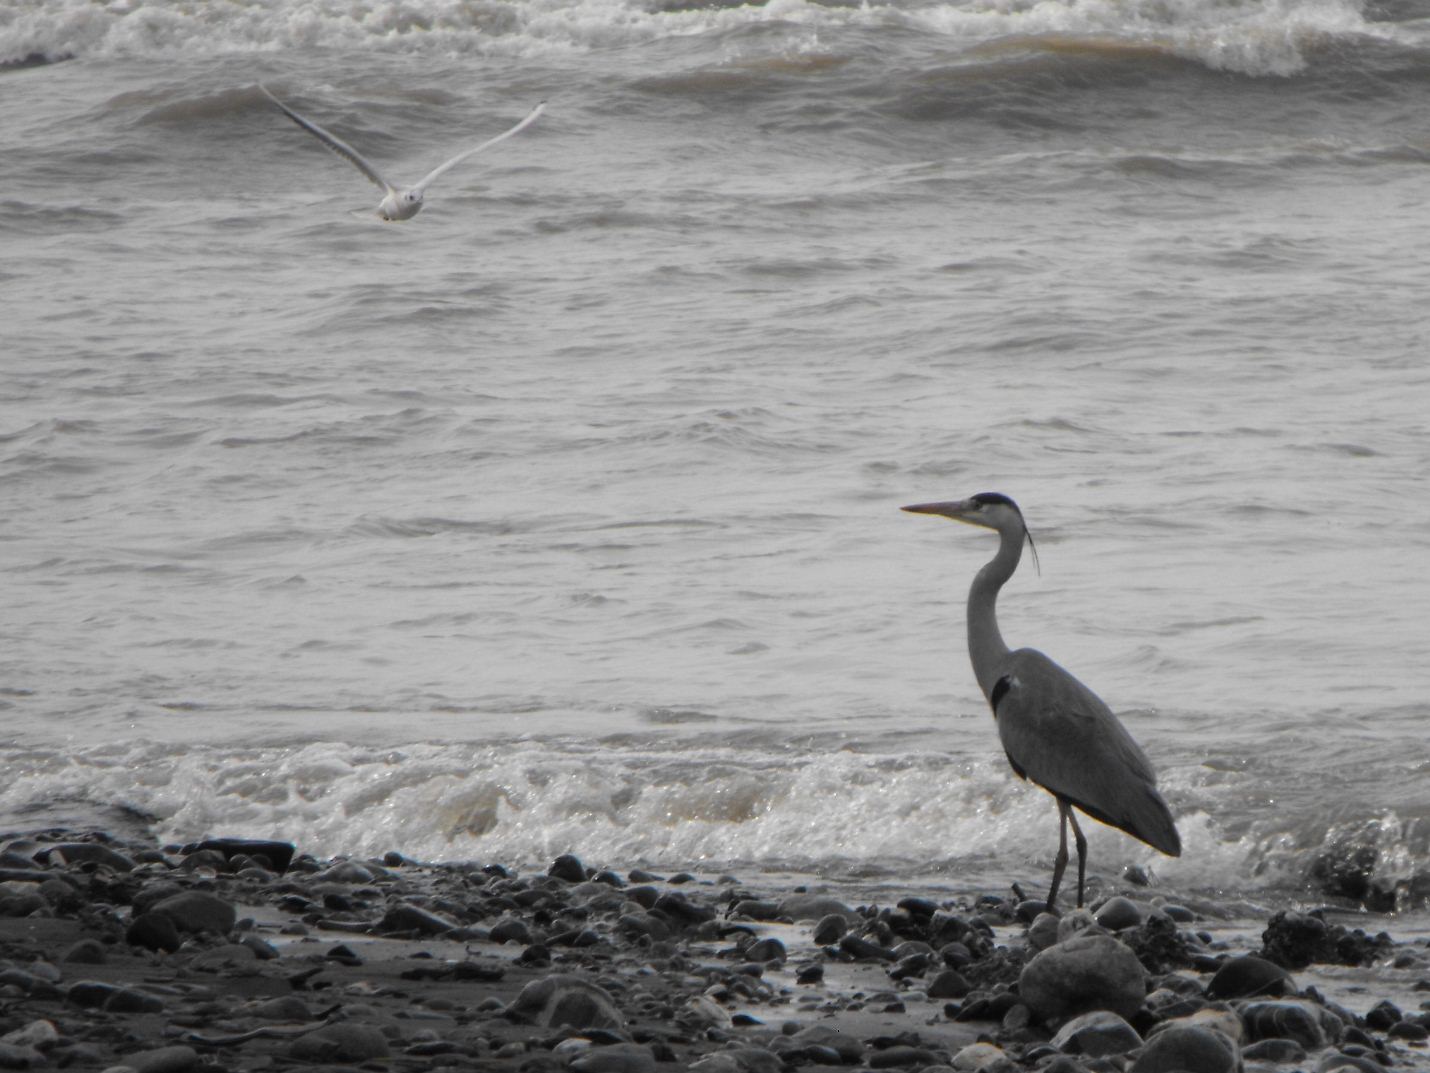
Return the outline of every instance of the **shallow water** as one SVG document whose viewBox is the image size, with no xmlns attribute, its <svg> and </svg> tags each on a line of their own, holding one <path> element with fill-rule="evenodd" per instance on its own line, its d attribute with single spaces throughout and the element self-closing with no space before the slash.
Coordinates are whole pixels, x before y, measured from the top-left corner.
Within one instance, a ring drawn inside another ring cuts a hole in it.
<svg viewBox="0 0 1430 1073">
<path fill-rule="evenodd" d="M 484 3 L 0 3 L 0 226 L 4 304 L 0 433 L 3 818 L 13 826 L 82 815 L 150 817 L 164 837 L 287 836 L 311 850 L 533 861 L 573 848 L 595 863 L 730 863 L 827 875 L 935 876 L 968 886 L 1043 882 L 1055 846 L 1053 803 L 1010 777 L 965 657 L 962 600 L 992 538 L 897 511 L 899 504 L 1000 489 L 1020 500 L 1040 547 L 1042 575 L 1026 561 L 1001 600 L 1004 636 L 1045 649 L 1109 700 L 1156 763 L 1188 849 L 1176 862 L 1103 828 L 1092 834 L 1094 871 L 1149 864 L 1173 888 L 1313 899 L 1303 876 L 1323 854 L 1366 844 L 1388 886 L 1430 872 L 1427 419 L 1430 8 L 1341 2 L 651 5 L 609 0 Z M 442 177 L 416 220 L 385 226 L 369 216 L 380 193 L 286 121 L 257 90 L 259 80 L 406 181 L 548 101 L 536 126 Z"/>
</svg>

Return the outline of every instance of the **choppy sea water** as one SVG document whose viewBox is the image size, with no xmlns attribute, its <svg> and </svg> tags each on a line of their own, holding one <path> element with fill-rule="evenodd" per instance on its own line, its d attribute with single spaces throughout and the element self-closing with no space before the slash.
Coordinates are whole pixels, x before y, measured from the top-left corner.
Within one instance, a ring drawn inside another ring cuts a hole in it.
<svg viewBox="0 0 1430 1073">
<path fill-rule="evenodd" d="M 1092 833 L 1092 869 L 1111 878 L 1139 863 L 1174 890 L 1313 900 L 1316 862 L 1356 854 L 1405 905 L 1424 897 L 1430 871 L 1430 476 L 1430 258 L 1430 6 L 1339 0 L 700 5 L 599 0 L 504 3 L 319 0 L 233 4 L 0 0 L 0 726 L 0 819 L 6 827 L 131 817 L 171 839 L 214 833 L 295 838 L 306 850 L 537 862 L 573 849 L 595 864 L 764 868 L 833 877 L 926 877 L 971 890 L 1045 882 L 1057 835 L 1052 801 L 1011 776 L 965 657 L 962 599 L 993 538 L 896 507 L 994 489 L 1018 498 L 1040 545 L 1042 574 L 1026 560 L 1001 600 L 1005 638 L 1044 649 L 1109 700 L 1153 758 L 1187 846 L 1175 862 L 1104 828 Z M 284 119 L 256 87 L 260 80 L 406 182 L 548 101 L 538 125 L 443 177 L 409 224 L 374 220 L 379 192 Z"/>
</svg>

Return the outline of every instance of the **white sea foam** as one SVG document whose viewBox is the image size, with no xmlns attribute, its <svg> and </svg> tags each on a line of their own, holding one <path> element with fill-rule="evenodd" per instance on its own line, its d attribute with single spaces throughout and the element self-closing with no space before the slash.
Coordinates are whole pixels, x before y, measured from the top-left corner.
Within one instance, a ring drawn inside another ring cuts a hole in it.
<svg viewBox="0 0 1430 1073">
<path fill-rule="evenodd" d="M 1212 4 L 1197 0 L 1089 0 L 1075 4 L 1051 0 L 994 0 L 988 3 L 824 5 L 801 0 L 663 11 L 632 0 L 529 0 L 517 5 L 400 0 L 374 5 L 342 0 L 271 0 L 243 5 L 212 3 L 178 6 L 157 0 L 128 0 L 100 6 L 85 0 L 53 0 L 42 5 L 0 0 L 0 62 L 30 55 L 142 56 L 197 55 L 320 48 L 445 55 L 537 56 L 581 53 L 761 26 L 781 28 L 794 35 L 784 47 L 795 52 L 819 49 L 821 30 L 908 26 L 947 37 L 955 48 L 1022 40 L 1030 47 L 1111 55 L 1138 47 L 1165 52 L 1221 69 L 1256 75 L 1288 75 L 1304 69 L 1310 52 L 1333 41 L 1363 36 L 1404 37 L 1405 32 L 1367 23 L 1357 0 L 1251 0 L 1238 4 Z"/>
</svg>

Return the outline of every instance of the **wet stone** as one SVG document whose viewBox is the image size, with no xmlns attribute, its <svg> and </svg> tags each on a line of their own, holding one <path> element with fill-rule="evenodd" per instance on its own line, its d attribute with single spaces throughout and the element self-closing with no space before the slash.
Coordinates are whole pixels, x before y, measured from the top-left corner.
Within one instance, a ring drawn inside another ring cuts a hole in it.
<svg viewBox="0 0 1430 1073">
<path fill-rule="evenodd" d="M 199 1066 L 200 1060 L 198 1053 L 192 1047 L 177 1045 L 138 1052 L 124 1057 L 124 1064 L 131 1067 L 138 1073 L 184 1073 Z"/>
<path fill-rule="evenodd" d="M 1277 1038 L 1272 1038 L 1250 1044 L 1242 1049 L 1242 1056 L 1244 1060 L 1270 1062 L 1278 1064 L 1300 1063 L 1308 1056 L 1305 1048 L 1294 1040 Z"/>
<path fill-rule="evenodd" d="M 1130 1073 L 1237 1073 L 1241 1066 L 1237 1045 L 1213 1029 L 1190 1025 L 1171 1024 L 1153 1035 L 1131 1066 Z"/>
<path fill-rule="evenodd" d="M 795 921 L 820 921 L 826 916 L 837 915 L 847 921 L 857 920 L 858 916 L 847 904 L 832 896 L 817 894 L 794 894 L 780 901 L 781 915 Z"/>
<path fill-rule="evenodd" d="M 379 1028 L 354 1022 L 336 1022 L 321 1027 L 297 1038 L 288 1045 L 287 1052 L 291 1057 L 313 1062 L 361 1062 L 388 1056 L 391 1051 L 386 1037 Z"/>
<path fill-rule="evenodd" d="M 174 952 L 183 944 L 178 928 L 172 918 L 166 914 L 157 912 L 145 912 L 135 917 L 130 923 L 125 933 L 126 942 L 133 946 L 138 946 L 153 951 Z"/>
<path fill-rule="evenodd" d="M 969 993 L 971 986 L 965 977 L 955 969 L 944 969 L 936 974 L 929 982 L 925 992 L 932 999 L 961 998 Z"/>
<path fill-rule="evenodd" d="M 1295 986 L 1290 974 L 1283 967 L 1259 957 L 1248 955 L 1228 959 L 1217 969 L 1207 987 L 1207 996 L 1214 999 L 1228 999 L 1262 997 L 1280 997 L 1294 992 Z"/>
<path fill-rule="evenodd" d="M 406 903 L 400 903 L 388 909 L 379 923 L 378 930 L 384 932 L 411 932 L 431 936 L 442 935 L 457 929 L 457 924 L 420 907 Z"/>
<path fill-rule="evenodd" d="M 113 1013 L 156 1013 L 164 1011 L 164 1003 L 159 997 L 133 988 L 118 988 L 107 996 L 102 1007 L 105 1011 Z"/>
<path fill-rule="evenodd" d="M 813 930 L 813 941 L 818 945 L 824 946 L 835 943 L 847 933 L 849 925 L 847 920 L 844 916 L 837 914 L 829 914 L 819 919 Z"/>
<path fill-rule="evenodd" d="M 1136 1030 L 1123 1018 L 1108 1011 L 1094 1011 L 1076 1017 L 1062 1026 L 1052 1039 L 1052 1045 L 1069 1054 L 1078 1054 L 1090 1057 L 1124 1054 L 1142 1045 L 1143 1040 Z"/>
<path fill-rule="evenodd" d="M 56 854 L 68 864 L 88 863 L 103 866 L 117 872 L 131 872 L 136 866 L 133 859 L 109 847 L 99 843 L 75 842 L 66 842 L 49 847 L 36 855 L 38 859 L 50 864 L 56 863 Z"/>
<path fill-rule="evenodd" d="M 554 877 L 572 883 L 581 883 L 587 879 L 587 870 L 580 860 L 572 854 L 563 854 L 555 859 L 549 868 L 547 874 Z"/>
<path fill-rule="evenodd" d="M 621 1028 L 625 1020 L 609 993 L 599 985 L 576 975 L 558 973 L 528 983 L 512 1002 L 507 1011 L 508 1017 L 548 1027 L 567 1025 L 577 1028 Z"/>
<path fill-rule="evenodd" d="M 743 952 L 744 956 L 753 961 L 765 962 L 776 961 L 783 964 L 787 958 L 787 951 L 785 945 L 780 939 L 773 937 L 767 937 L 750 944 Z"/>
<path fill-rule="evenodd" d="M 1056 1024 L 1077 1014 L 1094 1010 L 1109 1010 L 1124 1017 L 1131 1017 L 1141 1005 L 1146 994 L 1145 972 L 1137 958 L 1131 951 L 1111 937 L 1099 934 L 1074 937 L 1042 951 L 1024 966 L 1019 979 L 1019 993 L 1039 1021 Z"/>
<path fill-rule="evenodd" d="M 1130 899 L 1120 896 L 1108 898 L 1094 913 L 1094 918 L 1101 927 L 1114 931 L 1137 926 L 1142 922 L 1143 914 L 1138 905 Z"/>
<path fill-rule="evenodd" d="M 513 917 L 505 917 L 494 923 L 489 932 L 489 938 L 491 942 L 501 944 L 512 942 L 522 945 L 530 944 L 533 940 L 531 930 L 524 921 Z"/>
<path fill-rule="evenodd" d="M 76 942 L 66 949 L 61 956 L 61 961 L 74 964 L 104 964 L 108 958 L 104 945 L 95 939 L 83 939 Z"/>
<path fill-rule="evenodd" d="M 1335 1019 L 1309 1003 L 1291 1000 L 1249 1002 L 1240 1011 L 1249 1039 L 1253 1041 L 1272 1038 L 1292 1039 L 1312 1051 L 1323 1048 L 1328 1042 L 1327 1029 Z M 1337 1029 L 1334 1034 L 1335 1039 L 1339 1039 L 1340 1033 Z"/>
<path fill-rule="evenodd" d="M 151 912 L 168 916 L 181 933 L 209 932 L 226 935 L 235 926 L 237 915 L 234 906 L 217 896 L 204 891 L 195 890 L 182 892 L 163 899 L 153 906 Z"/>
</svg>

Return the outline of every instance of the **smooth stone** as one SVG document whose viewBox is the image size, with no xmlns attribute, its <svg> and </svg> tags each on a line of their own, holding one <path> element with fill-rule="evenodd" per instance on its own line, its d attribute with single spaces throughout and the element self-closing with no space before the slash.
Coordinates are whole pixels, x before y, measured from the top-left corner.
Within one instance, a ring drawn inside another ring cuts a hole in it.
<svg viewBox="0 0 1430 1073">
<path fill-rule="evenodd" d="M 1306 1049 L 1294 1040 L 1279 1038 L 1273 1038 L 1256 1042 L 1247 1046 L 1242 1049 L 1242 1057 L 1246 1060 L 1271 1062 L 1277 1064 L 1286 1064 L 1299 1063 L 1307 1057 Z"/>
<path fill-rule="evenodd" d="M 66 949 L 61 956 L 61 962 L 76 964 L 104 964 L 107 960 L 105 945 L 94 939 L 83 939 L 76 942 Z"/>
<path fill-rule="evenodd" d="M 130 1066 L 138 1073 L 184 1073 L 197 1067 L 200 1061 L 198 1053 L 192 1048 L 184 1045 L 176 1045 L 139 1052 L 125 1056 L 124 1064 Z"/>
<path fill-rule="evenodd" d="M 1048 1023 L 1060 1023 L 1070 1017 L 1093 1010 L 1107 1010 L 1129 1019 L 1140 1008 L 1147 993 L 1145 971 L 1133 952 L 1110 936 L 1096 934 L 1076 936 L 1039 953 L 1024 966 L 1019 979 L 1019 995 L 1038 1020 Z"/>
<path fill-rule="evenodd" d="M 927 1049 L 901 1044 L 896 1045 L 873 1051 L 867 1055 L 866 1062 L 872 1069 L 885 1069 L 912 1066 L 927 1066 L 936 1061 L 936 1056 Z"/>
<path fill-rule="evenodd" d="M 374 872 L 369 868 L 357 862 L 351 861 L 339 861 L 317 874 L 314 878 L 321 882 L 355 885 L 371 884 L 375 878 Z"/>
<path fill-rule="evenodd" d="M 51 908 L 48 900 L 35 890 L 31 888 L 19 891 L 8 891 L 0 890 L 0 917 L 26 917 L 38 912 L 46 912 Z"/>
<path fill-rule="evenodd" d="M 21 1070 L 40 1067 L 49 1063 L 44 1054 L 32 1047 L 0 1042 L 0 1069 L 17 1069 Z"/>
<path fill-rule="evenodd" d="M 1339 1021 L 1309 1003 L 1293 1000 L 1269 1000 L 1249 1003 L 1241 1008 L 1241 1017 L 1249 1038 L 1252 1042 L 1272 1038 L 1294 1039 L 1309 1051 L 1318 1050 L 1340 1038 Z M 1328 1038 L 1328 1031 L 1333 1020 L 1337 1028 L 1331 1030 L 1334 1038 Z"/>
<path fill-rule="evenodd" d="M 1122 896 L 1114 896 L 1103 902 L 1093 915 L 1098 925 L 1111 931 L 1116 931 L 1139 925 L 1143 919 L 1143 911 L 1134 901 Z"/>
<path fill-rule="evenodd" d="M 286 995 L 258 1003 L 245 1011 L 247 1016 L 264 1021 L 303 1023 L 312 1019 L 312 1012 L 304 1001 L 296 996 Z"/>
<path fill-rule="evenodd" d="M 317 1062 L 363 1062 L 373 1059 L 386 1057 L 391 1053 L 387 1038 L 378 1028 L 358 1023 L 345 1021 L 325 1025 L 292 1041 L 286 1050 L 290 1057 Z"/>
<path fill-rule="evenodd" d="M 743 952 L 743 956 L 752 961 L 765 962 L 776 961 L 782 964 L 787 960 L 787 951 L 785 945 L 780 939 L 773 937 L 767 937 L 750 944 Z"/>
<path fill-rule="evenodd" d="M 932 999 L 961 998 L 969 993 L 971 986 L 965 977 L 955 969 L 944 969 L 937 973 L 930 981 L 926 989 L 927 996 Z"/>
<path fill-rule="evenodd" d="M 793 1043 L 802 1048 L 816 1047 L 831 1051 L 836 1054 L 842 1064 L 853 1065 L 861 1062 L 866 1050 L 864 1043 L 848 1033 L 826 1025 L 812 1025 L 794 1033 L 790 1038 Z"/>
<path fill-rule="evenodd" d="M 578 1073 L 654 1073 L 656 1066 L 654 1055 L 648 1046 L 630 1042 L 587 1049 L 571 1061 L 568 1068 Z"/>
<path fill-rule="evenodd" d="M 622 1028 L 624 1019 L 609 993 L 599 985 L 574 974 L 557 973 L 529 982 L 509 1005 L 506 1012 L 509 1017 L 548 1027 L 567 1025 L 577 1028 Z"/>
<path fill-rule="evenodd" d="M 1055 945 L 1058 941 L 1059 918 L 1049 913 L 1042 913 L 1036 916 L 1028 928 L 1027 936 L 1029 945 L 1036 951 L 1041 951 Z"/>
<path fill-rule="evenodd" d="M 780 915 L 780 908 L 778 902 L 753 899 L 745 899 L 736 903 L 733 909 L 735 915 L 758 921 L 773 921 L 778 919 Z"/>
<path fill-rule="evenodd" d="M 1064 942 L 1090 930 L 1096 932 L 1099 928 L 1089 910 L 1085 908 L 1075 908 L 1058 919 L 1058 942 Z"/>
<path fill-rule="evenodd" d="M 106 1012 L 119 1013 L 158 1013 L 164 1010 L 164 1002 L 156 996 L 133 988 L 120 987 L 107 996 L 102 1007 Z"/>
<path fill-rule="evenodd" d="M 194 933 L 211 932 L 223 935 L 232 930 L 237 919 L 237 913 L 234 906 L 220 898 L 204 891 L 190 890 L 162 899 L 152 907 L 151 912 L 168 915 L 180 932 Z"/>
<path fill-rule="evenodd" d="M 965 1046 L 954 1055 L 950 1063 L 953 1069 L 972 1073 L 1007 1057 L 1005 1051 L 993 1044 L 982 1041 Z"/>
<path fill-rule="evenodd" d="M 489 931 L 489 940 L 494 943 L 501 944 L 513 942 L 523 946 L 530 944 L 533 940 L 532 932 L 526 923 L 518 918 L 504 917 L 496 922 Z"/>
<path fill-rule="evenodd" d="M 165 913 L 147 912 L 139 915 L 131 921 L 125 932 L 125 940 L 132 946 L 138 946 L 153 951 L 175 952 L 182 944 L 182 938 L 173 919 Z"/>
<path fill-rule="evenodd" d="M 1430 1028 L 1423 1024 L 1408 1020 L 1399 1022 L 1390 1027 L 1386 1033 L 1388 1037 L 1413 1044 L 1423 1043 L 1430 1039 Z"/>
<path fill-rule="evenodd" d="M 266 863 L 273 872 L 284 873 L 291 863 L 296 850 L 294 843 L 272 840 L 222 837 L 209 839 L 184 847 L 184 852 L 211 851 L 219 852 L 227 859 L 242 855 Z"/>
<path fill-rule="evenodd" d="M 848 931 L 849 925 L 848 921 L 844 916 L 837 914 L 831 914 L 821 917 L 813 930 L 812 937 L 814 942 L 821 946 L 833 944 L 843 937 Z"/>
<path fill-rule="evenodd" d="M 1062 1026 L 1051 1040 L 1052 1045 L 1069 1054 L 1079 1054 L 1091 1057 L 1123 1054 L 1143 1045 L 1142 1037 L 1125 1019 L 1108 1011 L 1093 1011 L 1074 1018 Z"/>
<path fill-rule="evenodd" d="M 434 936 L 445 934 L 458 928 L 455 923 L 418 906 L 407 903 L 400 903 L 388 909 L 379 923 L 378 930 L 385 932 L 399 932 L 415 931 L 423 935 Z"/>
<path fill-rule="evenodd" d="M 1316 1067 L 1316 1073 L 1339 1073 L 1353 1071 L 1357 1073 L 1385 1073 L 1385 1067 L 1369 1058 L 1341 1053 L 1331 1053 L 1322 1057 Z"/>
<path fill-rule="evenodd" d="M 1153 1035 L 1130 1067 L 1130 1073 L 1240 1073 L 1242 1063 L 1236 1045 L 1221 1033 L 1209 1028 L 1171 1023 Z"/>
<path fill-rule="evenodd" d="M 65 994 L 66 1001 L 75 1006 L 85 1009 L 99 1008 L 118 989 L 115 985 L 98 981 L 79 981 L 70 985 Z"/>
<path fill-rule="evenodd" d="M 1382 1000 L 1369 1009 L 1365 1016 L 1365 1023 L 1369 1028 L 1379 1031 L 1387 1030 L 1403 1020 L 1403 1013 L 1391 1000 Z"/>
<path fill-rule="evenodd" d="M 830 895 L 803 893 L 788 896 L 780 902 L 780 914 L 795 921 L 818 921 L 829 915 L 837 915 L 849 922 L 855 922 L 861 919 L 857 913 L 841 900 Z"/>
<path fill-rule="evenodd" d="M 1245 1026 L 1239 1013 L 1224 1003 L 1216 1003 L 1199 1009 L 1175 1020 L 1179 1023 L 1212 1029 L 1220 1032 L 1235 1043 L 1240 1044 L 1246 1039 Z"/>
<path fill-rule="evenodd" d="M 689 1066 L 688 1070 L 706 1073 L 784 1073 L 784 1064 L 778 1056 L 765 1048 L 752 1046 L 737 1046 L 709 1055 Z"/>
<path fill-rule="evenodd" d="M 59 1032 L 51 1021 L 43 1019 L 37 1019 L 20 1028 L 7 1033 L 0 1038 L 0 1042 L 18 1047 L 31 1047 L 41 1051 L 49 1050 L 60 1038 Z"/>
<path fill-rule="evenodd" d="M 574 854 L 563 854 L 555 859 L 548 869 L 547 875 L 573 883 L 581 883 L 587 879 L 587 871 L 584 865 Z"/>
<path fill-rule="evenodd" d="M 1291 976 L 1284 968 L 1262 958 L 1247 955 L 1228 959 L 1217 969 L 1207 987 L 1207 997 L 1215 999 L 1228 999 L 1262 997 L 1279 997 L 1294 993 L 1295 985 Z"/>
<path fill-rule="evenodd" d="M 696 903 L 680 892 L 668 892 L 659 896 L 652 908 L 679 924 L 690 926 L 701 924 L 714 920 L 718 914 L 713 907 Z"/>
<path fill-rule="evenodd" d="M 136 863 L 129 857 L 107 846 L 98 843 L 72 842 L 52 845 L 35 856 L 39 859 L 53 864 L 52 856 L 58 852 L 67 864 L 91 863 L 109 868 L 115 871 L 130 872 L 136 867 Z"/>
</svg>

